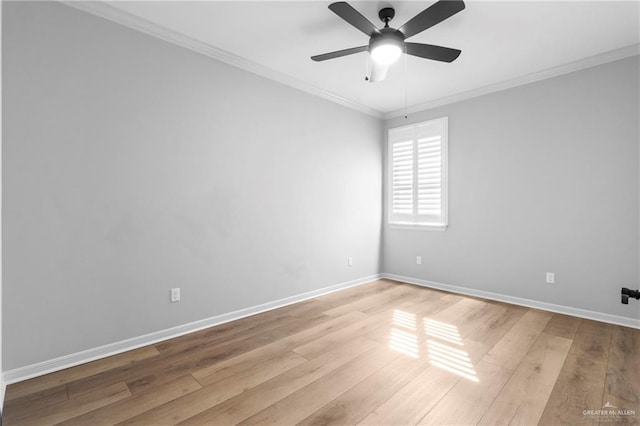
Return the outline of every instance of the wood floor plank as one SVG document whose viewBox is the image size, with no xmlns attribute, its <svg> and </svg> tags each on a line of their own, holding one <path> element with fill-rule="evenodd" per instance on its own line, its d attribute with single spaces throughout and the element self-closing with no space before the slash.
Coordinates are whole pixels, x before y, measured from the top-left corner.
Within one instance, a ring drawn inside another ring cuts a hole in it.
<svg viewBox="0 0 640 426">
<path fill-rule="evenodd" d="M 279 401 L 240 423 L 244 425 L 255 424 L 269 424 L 273 425 L 296 424 L 337 397 L 383 369 L 395 369 L 398 373 L 401 367 L 406 367 L 407 363 L 404 359 L 400 361 L 401 355 L 392 351 L 384 350 L 370 352 L 366 355 L 348 363 Z M 416 361 L 411 365 L 415 368 L 421 366 Z"/>
<path fill-rule="evenodd" d="M 450 390 L 426 415 L 418 424 L 429 425 L 453 424 L 457 425 L 476 424 L 482 417 L 513 372 L 507 369 L 489 362 L 481 361 L 473 367 L 474 374 L 469 377 L 459 380 Z M 474 381 L 469 378 L 476 377 L 478 381 Z"/>
<path fill-rule="evenodd" d="M 416 425 L 438 401 L 444 397 L 454 385 L 460 381 L 460 377 L 447 371 L 430 366 L 387 400 L 374 409 L 369 415 L 360 421 L 358 425 Z"/>
<path fill-rule="evenodd" d="M 403 285 L 397 285 L 393 287 L 369 296 L 361 298 L 350 303 L 342 305 L 324 312 L 327 315 L 335 317 L 343 315 L 352 311 L 362 311 L 374 307 L 378 307 L 382 304 L 394 303 L 398 299 L 408 294 L 415 294 L 416 290 L 413 286 Z"/>
<path fill-rule="evenodd" d="M 490 362 L 503 367 L 508 370 L 515 370 L 538 337 L 543 331 L 553 315 L 548 312 L 533 310 L 529 310 L 504 336 L 489 352 L 482 360 L 486 362 Z"/>
<path fill-rule="evenodd" d="M 186 362 L 166 368 L 159 374 L 143 377 L 135 381 L 126 381 L 134 394 L 149 387 L 166 382 L 182 375 L 196 371 L 204 367 L 211 366 L 222 360 L 226 360 L 245 353 L 255 348 L 263 347 L 286 338 L 302 330 L 303 331 L 325 323 L 332 318 L 319 313 L 318 315 L 305 320 L 299 319 L 293 322 L 286 321 L 282 326 L 256 335 L 245 336 L 240 339 L 217 344 L 218 349 L 227 348 L 223 351 L 217 352 L 208 352 L 207 356 L 185 358 Z"/>
<path fill-rule="evenodd" d="M 351 425 L 359 422 L 404 386 L 414 377 L 427 369 L 429 365 L 421 359 L 414 359 L 403 353 L 398 359 L 382 367 L 375 373 L 333 400 L 298 423 L 300 425 L 315 425 L 336 424 Z"/>
<path fill-rule="evenodd" d="M 134 425 L 167 424 L 174 424 L 240 394 L 289 370 L 306 362 L 303 358 L 292 352 L 287 352 L 265 362 L 256 364 L 248 369 L 228 378 L 162 405 L 156 409 L 145 411 L 124 421 L 123 424 Z"/>
<path fill-rule="evenodd" d="M 294 349 L 295 352 L 308 359 L 312 359 L 317 357 L 331 348 L 342 344 L 357 337 L 366 335 L 374 330 L 378 330 L 382 324 L 386 324 L 390 323 L 394 310 L 390 308 L 378 314 L 367 317 L 353 323 L 345 326 L 341 329 L 325 335 L 299 346 Z"/>
<path fill-rule="evenodd" d="M 374 294 L 393 288 L 400 283 L 386 279 L 382 279 L 366 284 L 350 288 L 318 297 L 314 299 L 323 303 L 324 303 L 327 308 L 326 310 L 349 303 Z"/>
<path fill-rule="evenodd" d="M 453 303 L 461 299 L 459 296 L 412 285 L 411 290 L 400 296 L 394 301 L 394 305 L 399 306 L 401 305 L 410 310 L 417 310 L 426 311 L 427 304 L 433 310 L 437 310 L 442 306 L 444 302 Z M 361 309 L 361 312 L 371 315 L 377 314 L 389 308 L 389 304 L 381 304 Z"/>
<path fill-rule="evenodd" d="M 403 304 L 404 309 L 413 314 L 424 316 L 434 315 L 465 299 L 457 295 L 438 292 L 428 289 L 423 289 L 426 290 L 423 294 L 420 290 L 418 296 Z"/>
<path fill-rule="evenodd" d="M 504 318 L 507 308 L 501 303 L 491 302 L 474 299 L 468 299 L 468 303 L 472 303 L 476 304 L 458 318 L 444 322 L 451 323 L 456 320 L 457 333 L 466 338 L 470 338 L 475 335 L 488 332 L 487 328 L 490 328 L 492 323 L 498 318 Z"/>
<path fill-rule="evenodd" d="M 461 333 L 469 339 L 491 346 L 495 345 L 526 313 L 529 309 L 521 307 L 501 304 L 497 305 L 493 304 L 491 313 L 486 317 L 476 323 L 476 327 L 472 328 L 466 333 L 463 328 Z"/>
<path fill-rule="evenodd" d="M 403 322 L 410 321 L 417 330 L 421 330 L 424 325 L 424 311 L 420 308 L 410 313 L 412 302 L 406 302 L 399 305 L 388 306 L 385 310 L 335 332 L 327 335 L 294 349 L 298 353 L 307 358 L 312 358 L 323 352 L 327 348 L 345 341 L 357 336 L 365 336 L 369 339 L 385 344 L 389 344 L 389 337 L 391 332 L 401 326 Z M 441 309 L 431 309 L 429 318 L 435 318 L 457 324 L 461 321 L 475 321 L 474 311 L 482 309 L 482 304 L 474 300 L 462 299 L 449 306 L 445 306 Z M 420 335 L 418 342 L 426 336 L 422 333 L 417 333 Z M 424 308 L 431 308 L 426 304 Z"/>
<path fill-rule="evenodd" d="M 3 413 L 5 422 L 11 423 L 13 417 L 35 411 L 51 405 L 58 404 L 67 400 L 68 398 L 66 386 L 62 384 L 55 387 L 46 389 L 17 398 L 5 401 Z"/>
<path fill-rule="evenodd" d="M 166 382 L 189 372 L 213 365 L 221 360 L 225 360 L 247 352 L 255 348 L 259 348 L 288 337 L 293 334 L 324 324 L 332 318 L 321 313 L 305 318 L 305 319 L 294 317 L 283 320 L 279 327 L 266 330 L 256 334 L 252 333 L 244 334 L 242 333 L 236 337 L 222 342 L 206 342 L 206 346 L 219 349 L 226 348 L 226 350 L 217 352 L 211 352 L 207 348 L 207 356 L 188 358 L 193 362 L 173 365 L 163 370 L 161 374 L 155 374 L 150 376 L 142 377 L 135 381 L 127 381 L 132 392 L 136 393 L 149 387 Z M 193 348 L 189 348 L 187 352 L 193 352 Z"/>
<path fill-rule="evenodd" d="M 354 322 L 357 322 L 368 317 L 368 316 L 360 312 L 353 312 L 345 315 L 322 323 L 316 326 L 291 335 L 277 341 L 246 352 L 239 355 L 211 365 L 207 367 L 194 370 L 192 373 L 196 379 L 200 379 L 206 376 L 212 376 L 207 380 L 213 384 L 213 376 L 215 375 L 216 380 L 221 380 L 234 374 L 245 367 L 258 362 L 262 359 L 267 359 L 286 351 L 290 351 L 299 346 L 340 329 Z"/>
<path fill-rule="evenodd" d="M 301 312 L 307 312 L 307 315 L 314 302 L 314 300 L 301 302 L 300 306 L 297 304 L 266 312 L 242 319 L 241 321 L 234 321 L 216 326 L 158 343 L 154 346 L 162 353 L 174 353 L 191 349 L 192 351 L 205 341 L 209 343 L 227 341 L 231 338 L 244 337 L 255 335 L 277 328 L 281 327 L 285 324 L 298 321 Z M 321 312 L 316 312 L 313 317 L 317 316 Z"/>
<path fill-rule="evenodd" d="M 447 324 L 458 323 L 462 320 L 469 322 L 473 321 L 477 312 L 481 311 L 484 307 L 484 303 L 474 298 L 462 298 L 458 301 L 453 303 L 445 309 L 437 313 L 437 320 L 440 322 Z M 436 319 L 427 315 L 425 319 Z"/>
<path fill-rule="evenodd" d="M 161 380 L 157 380 L 157 376 L 169 380 L 187 374 L 192 370 L 202 366 L 206 366 L 207 362 L 213 363 L 242 352 L 249 348 L 266 344 L 274 338 L 273 334 L 268 333 L 257 338 L 252 338 L 236 340 L 222 344 L 209 346 L 204 345 L 197 351 L 192 351 L 167 355 L 159 355 L 150 362 L 143 363 L 135 368 L 128 366 L 118 368 L 108 372 L 98 374 L 69 383 L 67 389 L 71 398 L 86 392 L 125 380 L 137 392 L 142 392 L 155 385 L 162 384 Z"/>
<path fill-rule="evenodd" d="M 479 423 L 487 425 L 504 424 L 530 425 L 538 424 L 573 341 L 572 340 L 543 333 L 538 339 L 494 401 Z"/>
<path fill-rule="evenodd" d="M 487 313 L 482 304 L 478 304 L 475 300 L 451 299 L 456 301 L 434 309 L 427 304 L 413 311 L 409 308 L 403 307 L 393 311 L 393 316 L 387 321 L 381 323 L 379 328 L 366 335 L 367 338 L 377 341 L 388 346 L 402 346 L 402 340 L 409 340 L 410 345 L 418 344 L 418 356 L 425 356 L 426 353 L 419 352 L 423 349 L 420 343 L 427 341 L 439 341 L 447 339 L 444 343 L 449 346 L 462 344 L 465 337 L 458 329 L 469 329 L 473 324 L 477 324 L 478 318 Z"/>
<path fill-rule="evenodd" d="M 575 350 L 580 352 L 585 356 L 595 359 L 604 360 L 608 358 L 611 341 L 612 333 L 616 326 L 595 321 L 581 319 L 574 339 Z"/>
<path fill-rule="evenodd" d="M 129 389 L 123 381 L 85 394 L 74 399 L 70 399 L 58 404 L 50 406 L 14 417 L 12 421 L 6 421 L 6 426 L 17 425 L 23 426 L 34 425 L 53 425 L 94 410 L 131 396 Z"/>
<path fill-rule="evenodd" d="M 113 369 L 123 367 L 130 368 L 139 361 L 146 360 L 154 357 L 159 354 L 158 350 L 152 346 L 148 346 L 88 363 L 35 378 L 14 384 L 8 386 L 6 392 L 6 401 L 18 398 L 44 390 L 109 371 Z"/>
<path fill-rule="evenodd" d="M 540 420 L 540 424 L 598 424 L 600 419 L 584 415 L 584 410 L 597 410 L 601 408 L 602 398 L 607 367 L 607 361 L 613 327 L 608 324 L 599 323 L 587 320 L 580 320 L 571 348 Z"/>
<path fill-rule="evenodd" d="M 313 299 L 315 309 L 322 306 L 321 313 L 353 302 L 369 296 L 381 293 L 394 288 L 399 284 L 389 280 L 383 279 L 371 283 L 350 288 L 336 292 L 327 294 Z"/>
<path fill-rule="evenodd" d="M 501 390 L 542 332 L 551 318 L 551 313 L 533 310 L 529 310 L 477 364 L 473 365 L 467 370 L 460 368 L 461 372 L 468 372 L 468 376 L 458 382 L 426 415 L 418 424 L 475 424 L 479 422 Z M 450 364 L 454 364 L 452 359 Z"/>
<path fill-rule="evenodd" d="M 415 322 L 417 333 L 422 338 L 434 340 L 451 339 L 454 340 L 447 343 L 458 344 L 455 340 L 460 340 L 465 339 L 474 334 L 474 331 L 480 328 L 484 320 L 493 316 L 496 309 L 500 309 L 500 313 L 506 310 L 501 307 L 497 308 L 473 298 L 461 298 L 457 302 L 449 303 L 443 308 L 426 311 L 418 311 L 416 317 Z M 402 325 L 402 321 L 398 324 Z M 393 327 L 397 327 L 396 323 Z"/>
<path fill-rule="evenodd" d="M 299 324 L 301 319 L 309 321 L 322 316 L 322 312 L 328 309 L 326 304 L 315 299 L 311 299 L 287 306 L 216 326 L 158 343 L 154 346 L 162 353 L 188 351 L 196 350 L 204 342 L 208 343 L 227 342 L 231 339 L 244 338 L 278 328 L 282 329 L 286 325 L 292 325 Z"/>
<path fill-rule="evenodd" d="M 497 311 L 502 312 L 507 310 L 500 307 L 488 307 L 474 299 L 465 300 L 460 299 L 443 309 L 429 312 L 418 312 L 414 317 L 405 315 L 405 321 L 399 321 L 396 327 L 402 328 L 402 324 L 415 325 L 416 340 L 427 343 L 417 351 L 429 368 L 425 373 L 419 374 L 400 391 L 374 410 L 363 420 L 363 424 L 416 424 L 461 378 L 461 362 L 475 363 L 489 351 L 490 347 L 482 343 L 464 339 L 464 334 L 459 332 L 460 327 L 471 335 L 483 318 L 492 318 Z M 450 369 L 445 370 L 432 366 L 430 361 L 438 361 L 439 366 Z"/>
<path fill-rule="evenodd" d="M 198 380 L 204 387 L 216 383 L 218 388 L 225 388 L 230 389 L 237 388 L 240 392 L 251 388 L 308 361 L 294 352 L 289 351 L 269 359 L 262 362 L 256 362 L 252 368 L 239 372 L 225 381 L 210 381 L 211 376 L 200 377 Z"/>
<path fill-rule="evenodd" d="M 251 387 L 251 383 L 244 382 L 254 382 L 255 378 L 259 378 L 265 374 L 265 370 L 278 370 L 278 368 L 265 368 L 268 366 L 282 366 L 285 371 L 295 366 L 303 363 L 307 360 L 293 351 L 288 351 L 281 354 L 265 359 L 256 359 L 250 360 L 250 364 L 235 364 L 236 367 L 241 367 L 231 370 L 236 373 L 226 378 L 232 377 L 232 382 L 239 383 L 241 388 L 247 388 Z M 221 382 L 220 375 L 215 373 L 210 375 L 193 375 L 202 386 L 209 386 L 215 383 Z M 261 367 L 257 370 L 255 369 L 256 365 Z M 261 384 L 261 381 L 256 382 Z M 220 386 L 224 386 L 222 383 Z"/>
<path fill-rule="evenodd" d="M 363 338 L 357 338 L 341 346 L 266 382 L 252 389 L 187 419 L 179 424 L 187 425 L 236 424 L 250 417 L 260 411 L 301 389 L 349 362 L 354 360 L 355 365 L 371 351 L 376 354 L 375 348 L 379 348 L 378 344 Z"/>
<path fill-rule="evenodd" d="M 449 369 L 444 369 L 430 363 L 428 367 L 413 378 L 401 389 L 379 406 L 358 424 L 367 425 L 415 425 L 459 382 L 464 379 L 458 373 Z M 462 360 L 467 360 L 474 365 L 489 351 L 490 347 L 481 343 L 471 340 L 463 340 L 463 346 L 459 348 L 452 348 L 452 357 Z M 424 361 L 428 363 L 428 345 L 426 350 L 421 351 Z"/>
<path fill-rule="evenodd" d="M 60 424 L 67 426 L 82 426 L 87 425 L 98 426 L 113 425 L 128 419 L 148 410 L 154 409 L 183 396 L 202 388 L 198 382 L 191 376 L 184 376 L 175 380 L 154 388 L 148 392 L 140 393 L 118 401 L 73 418 L 66 421 Z"/>
<path fill-rule="evenodd" d="M 545 333 L 573 340 L 575 336 L 578 327 L 580 323 L 580 318 L 559 314 L 553 314 L 552 318 L 549 322 L 546 329 L 544 331 Z"/>
<path fill-rule="evenodd" d="M 626 327 L 613 327 L 612 336 L 605 380 L 604 394 L 601 403 L 601 407 L 607 404 L 616 406 L 616 414 L 601 417 L 601 424 L 613 423 L 618 424 L 640 424 L 640 330 Z M 630 411 L 636 412 L 631 415 Z"/>
<path fill-rule="evenodd" d="M 106 374 L 99 374 L 67 384 L 70 397 L 83 392 L 121 381 L 125 380 L 134 394 L 162 384 L 193 371 L 207 367 L 249 351 L 285 338 L 293 331 L 290 327 L 285 326 L 283 330 L 277 329 L 271 330 L 257 336 L 239 336 L 223 343 L 209 342 L 205 341 L 196 349 L 170 354 L 161 354 L 151 360 L 133 368 L 127 366 L 113 370 Z M 331 321 L 330 317 L 322 316 L 313 321 L 299 321 L 297 328 L 302 330 Z"/>
</svg>

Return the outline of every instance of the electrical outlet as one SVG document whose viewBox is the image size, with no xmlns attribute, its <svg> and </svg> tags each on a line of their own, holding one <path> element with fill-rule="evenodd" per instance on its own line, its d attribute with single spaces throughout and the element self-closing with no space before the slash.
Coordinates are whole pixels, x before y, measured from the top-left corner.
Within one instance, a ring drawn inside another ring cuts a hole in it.
<svg viewBox="0 0 640 426">
<path fill-rule="evenodd" d="M 180 288 L 174 288 L 170 290 L 170 299 L 172 303 L 175 302 L 179 302 L 181 297 L 180 296 Z"/>
<path fill-rule="evenodd" d="M 417 256 L 416 259 L 416 264 L 421 265 L 422 263 L 422 256 Z"/>
<path fill-rule="evenodd" d="M 352 257 L 348 257 L 348 265 L 349 267 L 353 266 L 353 259 Z"/>
<path fill-rule="evenodd" d="M 551 272 L 547 272 L 546 275 L 546 282 L 550 284 L 555 284 L 555 273 Z"/>
</svg>

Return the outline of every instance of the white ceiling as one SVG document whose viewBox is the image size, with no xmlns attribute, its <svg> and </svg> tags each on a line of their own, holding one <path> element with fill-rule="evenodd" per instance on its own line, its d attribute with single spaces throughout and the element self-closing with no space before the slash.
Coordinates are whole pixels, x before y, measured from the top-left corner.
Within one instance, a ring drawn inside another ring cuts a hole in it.
<svg viewBox="0 0 640 426">
<path fill-rule="evenodd" d="M 462 49 L 462 53 L 456 61 L 448 64 L 408 56 L 406 81 L 409 105 L 417 105 L 512 80 L 639 43 L 639 1 L 575 1 L 561 2 L 539 1 L 466 1 L 466 10 L 408 40 Z M 405 108 L 405 63 L 402 59 L 392 66 L 385 81 L 377 83 L 364 82 L 369 54 L 363 53 L 319 63 L 309 60 L 312 55 L 368 44 L 368 37 L 345 22 L 327 8 L 332 1 L 225 1 L 143 1 L 109 2 L 111 6 L 259 65 L 379 112 L 387 113 Z M 393 6 L 397 12 L 391 26 L 396 28 L 430 5 L 434 1 L 352 1 L 352 5 L 376 25 L 381 24 L 376 14 L 381 7 Z"/>
</svg>

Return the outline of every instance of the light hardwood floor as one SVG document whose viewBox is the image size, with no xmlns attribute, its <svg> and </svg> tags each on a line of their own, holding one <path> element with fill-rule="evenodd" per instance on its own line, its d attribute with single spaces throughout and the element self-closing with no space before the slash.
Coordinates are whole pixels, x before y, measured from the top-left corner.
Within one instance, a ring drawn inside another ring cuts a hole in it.
<svg viewBox="0 0 640 426">
<path fill-rule="evenodd" d="M 6 394 L 4 425 L 92 425 L 125 424 L 137 425 L 326 424 L 399 425 L 430 424 L 640 424 L 640 331 L 632 329 L 382 280 L 297 304 L 9 386 Z M 598 415 L 584 410 L 600 410 L 607 403 L 617 406 L 615 414 Z"/>
</svg>

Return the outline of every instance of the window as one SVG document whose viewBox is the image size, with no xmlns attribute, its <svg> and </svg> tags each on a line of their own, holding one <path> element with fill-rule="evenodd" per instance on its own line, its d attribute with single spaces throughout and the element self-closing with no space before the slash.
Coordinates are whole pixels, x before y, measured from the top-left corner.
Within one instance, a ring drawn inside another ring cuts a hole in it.
<svg viewBox="0 0 640 426">
<path fill-rule="evenodd" d="M 448 117 L 437 119 L 403 127 L 390 129 L 388 137 L 389 155 L 388 159 L 389 167 L 389 223 L 395 225 L 444 230 L 447 224 L 447 171 Z"/>
</svg>

